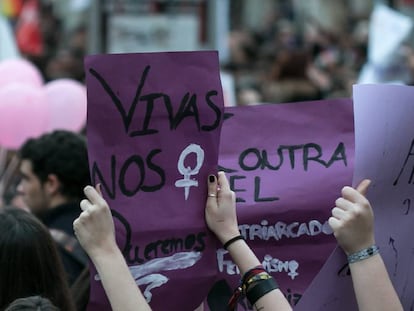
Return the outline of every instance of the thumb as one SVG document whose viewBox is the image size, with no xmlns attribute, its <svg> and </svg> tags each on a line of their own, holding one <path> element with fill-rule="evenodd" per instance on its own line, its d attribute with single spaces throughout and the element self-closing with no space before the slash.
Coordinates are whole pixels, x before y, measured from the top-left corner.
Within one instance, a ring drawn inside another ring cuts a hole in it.
<svg viewBox="0 0 414 311">
<path fill-rule="evenodd" d="M 95 187 L 95 189 L 101 197 L 103 197 L 101 188 L 101 184 L 99 182 Z"/>
<path fill-rule="evenodd" d="M 96 189 L 91 186 L 86 186 L 84 190 L 85 195 L 89 200 L 92 204 L 96 204 L 105 205 L 106 203 L 106 202 L 103 198 L 99 192 L 99 188 L 97 189 Z"/>
<path fill-rule="evenodd" d="M 359 184 L 356 189 L 359 193 L 365 196 L 367 193 L 369 187 L 371 183 L 371 180 L 367 179 L 363 179 Z"/>
</svg>

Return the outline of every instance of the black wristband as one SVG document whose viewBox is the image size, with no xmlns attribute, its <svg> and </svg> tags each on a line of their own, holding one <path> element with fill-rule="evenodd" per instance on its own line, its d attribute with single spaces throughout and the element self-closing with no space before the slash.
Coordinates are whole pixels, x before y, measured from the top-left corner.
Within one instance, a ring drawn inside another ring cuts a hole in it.
<svg viewBox="0 0 414 311">
<path fill-rule="evenodd" d="M 226 251 L 228 247 L 233 243 L 238 240 L 244 240 L 244 237 L 242 235 L 238 235 L 238 236 L 232 238 L 225 243 L 224 243 L 223 247 Z"/>
<path fill-rule="evenodd" d="M 278 284 L 277 283 L 274 279 L 275 278 L 269 278 L 271 279 L 262 280 L 260 281 L 250 289 L 247 291 L 246 296 L 248 300 L 252 306 L 262 297 L 266 294 L 275 289 L 279 288 Z"/>
</svg>

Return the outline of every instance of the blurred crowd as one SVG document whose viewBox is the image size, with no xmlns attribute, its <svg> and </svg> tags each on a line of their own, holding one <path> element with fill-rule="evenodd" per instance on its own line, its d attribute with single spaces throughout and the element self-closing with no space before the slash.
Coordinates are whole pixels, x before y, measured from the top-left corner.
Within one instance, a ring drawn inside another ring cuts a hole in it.
<svg viewBox="0 0 414 311">
<path fill-rule="evenodd" d="M 278 103 L 352 96 L 352 85 L 357 82 L 363 66 L 367 61 L 371 11 L 358 15 L 349 10 L 343 11 L 341 15 L 342 21 L 342 27 L 331 27 L 322 23 L 320 18 L 304 17 L 299 24 L 291 6 L 284 6 L 278 5 L 279 10 L 267 14 L 262 26 L 254 30 L 241 27 L 231 31 L 229 38 L 231 57 L 230 62 L 224 67 L 235 76 L 238 105 L 247 105 L 257 103 Z M 410 76 L 406 84 L 411 84 L 414 61 L 412 45 L 406 40 L 400 47 L 397 54 L 402 56 L 400 65 L 409 69 Z M 333 21 L 333 25 L 338 25 L 341 21 Z"/>
<path fill-rule="evenodd" d="M 362 67 L 367 59 L 370 11 L 366 10 L 357 14 L 343 1 L 336 1 L 343 12 L 320 18 L 314 18 L 299 11 L 294 1 L 274 1 L 272 9 L 267 12 L 258 27 L 248 27 L 240 17 L 236 23 L 237 16 L 242 14 L 240 7 L 241 1 L 230 1 L 230 30 L 228 36 L 229 60 L 222 64 L 222 69 L 231 74 L 234 80 L 237 104 L 244 105 L 262 103 L 276 103 L 351 96 L 351 85 L 357 81 Z M 35 1 L 38 5 L 38 38 L 37 47 L 28 42 L 28 37 L 18 41 L 22 53 L 37 65 L 47 81 L 58 78 L 67 77 L 83 82 L 83 58 L 88 51 L 88 14 L 92 1 L 60 1 L 45 0 Z M 411 69 L 414 67 L 414 58 L 411 44 L 406 44 L 402 49 L 404 65 Z M 68 5 L 62 4 L 71 2 L 88 3 L 74 13 L 68 14 Z M 18 35 L 24 16 L 16 14 L 11 20 Z M 341 26 L 333 27 L 323 21 L 337 18 L 331 24 Z M 14 0 L 23 4 L 35 0 Z M 371 9 L 374 1 L 363 1 L 371 4 Z"/>
<path fill-rule="evenodd" d="M 49 268 L 57 272 L 55 281 L 51 277 L 45 285 L 51 293 L 43 292 L 56 305 L 60 300 L 63 310 L 76 310 L 71 302 L 65 302 L 61 295 L 69 296 L 68 281 L 78 310 L 84 310 L 89 297 L 89 281 L 86 256 L 75 237 L 72 224 L 79 215 L 79 204 L 83 197 L 83 188 L 90 183 L 85 135 L 86 111 L 86 94 L 83 61 L 85 56 L 93 51 L 90 47 L 94 34 L 98 33 L 103 44 L 100 52 L 105 53 L 105 39 L 108 31 L 107 8 L 101 8 L 99 14 L 93 14 L 97 3 L 112 3 L 114 8 L 121 2 L 144 3 L 137 0 L 44 0 L 0 0 L 0 17 L 6 17 L 11 27 L 19 52 L 29 63 L 18 58 L 8 68 L 0 57 L 4 72 L 0 70 L 0 135 L 0 183 L 0 260 L 1 274 L 0 292 L 4 293 L 0 299 L 0 310 L 17 298 L 30 296 L 31 292 L 26 292 L 24 279 L 21 284 L 10 284 L 4 274 L 14 281 L 21 281 L 15 276 L 21 271 L 28 279 L 47 278 Z M 368 62 L 371 12 L 375 1 L 363 0 L 372 5 L 370 9 L 357 14 L 347 5 L 360 0 L 273 0 L 229 0 L 230 12 L 229 29 L 226 39 L 229 58 L 221 62 L 222 70 L 232 78 L 237 105 L 272 104 L 352 96 L 352 85 L 358 81 L 362 70 Z M 31 254 L 19 257 L 19 261 L 9 258 L 7 254 L 19 254 L 19 250 L 1 248 L 10 244 L 5 233 L 17 228 L 17 222 L 36 231 L 26 233 L 27 241 L 15 234 L 15 243 L 18 247 L 22 240 L 26 241 L 22 248 L 30 250 L 26 245 L 33 245 L 33 251 L 41 247 L 30 240 L 49 239 L 50 245 L 55 241 L 60 249 L 52 251 L 63 258 L 63 265 L 50 268 L 54 263 L 49 263 L 40 257 L 38 265 L 46 267 L 36 277 L 32 277 L 37 268 L 29 268 L 27 273 L 19 268 L 29 266 L 23 261 L 33 262 Z M 395 75 L 396 80 L 408 84 L 414 84 L 414 50 L 409 37 L 397 46 L 395 53 L 397 60 L 380 69 L 385 72 L 404 68 L 404 78 Z M 200 13 L 200 32 L 207 33 L 208 24 L 215 20 L 205 16 L 210 0 L 178 1 L 148 0 L 153 12 L 169 14 L 167 9 L 182 2 L 199 5 L 204 13 Z M 254 28 L 243 20 L 254 2 L 269 5 Z M 316 15 L 306 14 L 307 7 L 296 4 L 318 3 L 322 9 L 329 3 L 331 11 L 319 12 L 316 5 Z M 34 124 L 43 135 L 23 142 L 22 138 L 35 136 Z M 90 21 L 93 16 L 97 18 L 98 30 L 92 31 Z M 217 189 L 217 177 L 211 176 L 210 185 Z M 205 37 L 200 44 L 201 48 L 210 47 Z M 23 213 L 22 209 L 30 209 L 36 218 Z M 414 7 L 414 0 L 400 0 Z M 38 305 L 42 303 L 40 297 L 31 298 Z M 8 205 L 21 208 L 21 210 L 2 208 Z M 18 268 L 9 271 L 6 263 Z M 67 274 L 67 280 L 63 280 L 63 267 Z M 243 240 L 241 235 L 229 241 Z M 27 68 L 33 75 L 24 74 Z M 216 197 L 216 193 L 210 193 L 208 197 Z M 20 293 L 13 286 L 23 288 Z"/>
<path fill-rule="evenodd" d="M 81 10 L 70 10 L 67 5 L 73 1 L 59 1 L 46 0 L 42 1 L 32 0 L 3 0 L 3 11 L 13 27 L 18 47 L 21 54 L 37 66 L 43 75 L 45 81 L 49 81 L 61 78 L 69 78 L 82 82 L 84 77 L 83 68 L 83 59 L 86 53 L 87 43 L 87 31 L 86 20 L 87 12 L 86 7 Z"/>
</svg>

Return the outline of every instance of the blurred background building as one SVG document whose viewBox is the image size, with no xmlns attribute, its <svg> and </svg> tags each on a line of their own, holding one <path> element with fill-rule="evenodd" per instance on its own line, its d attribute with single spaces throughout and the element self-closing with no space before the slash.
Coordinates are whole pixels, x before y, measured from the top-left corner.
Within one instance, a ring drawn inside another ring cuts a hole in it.
<svg viewBox="0 0 414 311">
<path fill-rule="evenodd" d="M 413 44 L 411 31 L 414 12 L 414 0 L 375 1 L 369 0 L 104 0 L 0 0 L 2 16 L 6 18 L 17 43 L 19 53 L 36 64 L 47 81 L 64 77 L 84 81 L 83 58 L 86 54 L 213 49 L 219 50 L 223 84 L 227 105 L 244 105 L 262 103 L 275 103 L 351 96 L 351 86 L 359 80 L 364 69 L 364 82 L 391 82 L 412 84 L 412 71 L 414 67 Z M 382 5 L 383 10 L 374 24 L 373 11 Z M 5 35 L 0 31 L 0 48 L 5 45 Z M 388 31 L 389 35 L 377 40 L 374 32 L 384 34 Z"/>
</svg>

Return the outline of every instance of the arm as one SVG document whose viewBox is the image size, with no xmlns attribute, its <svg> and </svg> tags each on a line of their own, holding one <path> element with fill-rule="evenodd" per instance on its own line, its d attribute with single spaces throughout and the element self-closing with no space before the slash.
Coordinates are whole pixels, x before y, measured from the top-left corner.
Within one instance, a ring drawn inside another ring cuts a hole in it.
<svg viewBox="0 0 414 311">
<path fill-rule="evenodd" d="M 235 196 L 233 191 L 231 191 L 227 180 L 223 172 L 219 172 L 218 179 L 212 175 L 209 176 L 208 187 L 208 195 L 205 212 L 206 221 L 208 226 L 215 234 L 220 241 L 224 244 L 232 238 L 236 236 L 240 235 L 238 228 L 235 203 Z M 251 269 L 261 264 L 260 262 L 244 240 L 239 239 L 228 246 L 228 250 L 232 258 L 240 271 L 242 276 Z M 254 304 L 255 310 L 293 310 L 279 289 L 274 289 L 263 296 Z"/>
<path fill-rule="evenodd" d="M 87 186 L 84 191 L 87 198 L 81 202 L 82 213 L 74 222 L 74 228 L 76 236 L 95 266 L 101 279 L 104 288 L 110 302 L 113 310 L 118 311 L 146 311 L 151 310 L 135 282 L 131 274 L 120 250 L 117 245 L 115 240 L 114 225 L 111 213 L 108 205 L 99 192 L 90 186 Z"/>
<path fill-rule="evenodd" d="M 375 244 L 374 231 L 374 217 L 370 202 L 366 199 L 365 194 L 370 183 L 370 180 L 363 180 L 356 189 L 349 187 L 342 188 L 342 197 L 336 200 L 336 205 L 332 211 L 332 217 L 329 218 L 329 223 L 333 230 L 338 243 L 343 249 L 347 256 L 358 252 Z M 393 310 L 404 311 L 391 282 L 383 261 L 379 253 L 365 259 L 349 264 L 351 272 L 354 289 L 358 305 L 360 311 L 386 311 Z"/>
</svg>

